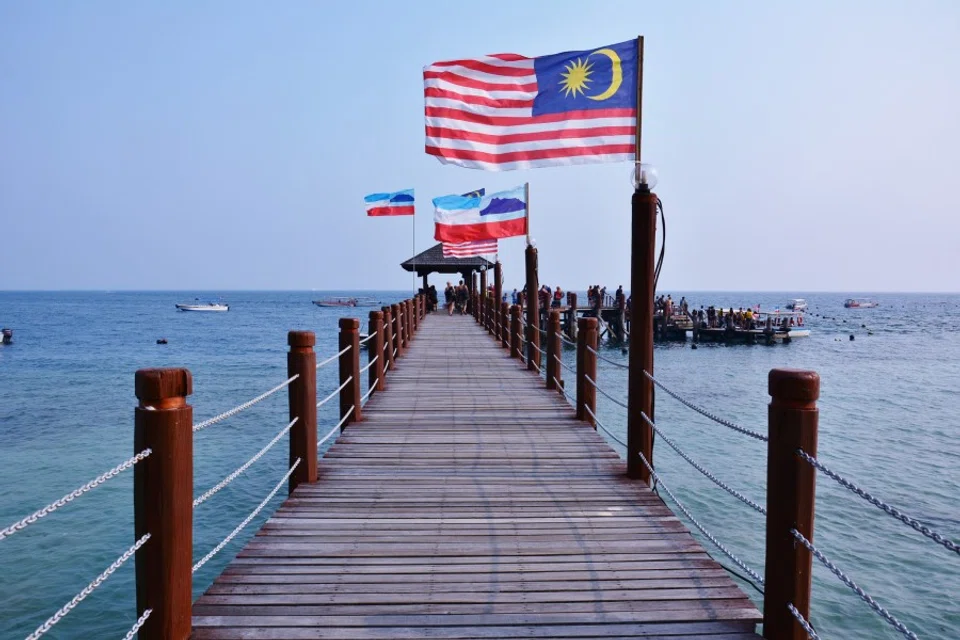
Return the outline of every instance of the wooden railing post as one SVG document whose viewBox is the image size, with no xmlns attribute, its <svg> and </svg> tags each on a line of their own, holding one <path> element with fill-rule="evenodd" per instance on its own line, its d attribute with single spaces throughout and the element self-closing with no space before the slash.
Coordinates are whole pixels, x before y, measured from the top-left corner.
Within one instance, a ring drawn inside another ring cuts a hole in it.
<svg viewBox="0 0 960 640">
<path fill-rule="evenodd" d="M 405 302 L 406 311 L 405 309 L 407 323 L 408 343 L 414 339 L 416 324 L 413 317 L 413 307 L 411 299 L 407 299 Z"/>
<path fill-rule="evenodd" d="M 417 295 L 408 301 L 410 306 L 411 316 L 411 322 L 412 326 L 411 335 L 412 336 L 416 333 L 419 327 L 419 296 Z"/>
<path fill-rule="evenodd" d="M 567 327 L 568 337 L 572 340 L 577 340 L 577 325 L 578 321 L 577 306 L 578 299 L 576 293 L 569 293 L 569 305 L 567 323 Z"/>
<path fill-rule="evenodd" d="M 556 362 L 562 352 L 562 348 L 560 334 L 560 312 L 557 310 L 551 310 L 549 316 L 547 325 L 546 348 L 546 389 L 558 389 L 557 381 L 562 381 L 561 372 L 562 367 Z"/>
<path fill-rule="evenodd" d="M 394 346 L 395 354 L 394 359 L 402 357 L 404 350 L 402 312 L 402 306 L 398 303 L 392 305 L 394 328 Z"/>
<path fill-rule="evenodd" d="M 339 350 L 344 350 L 348 347 L 352 347 L 340 356 L 339 363 L 340 385 L 346 383 L 340 394 L 340 419 L 344 420 L 341 431 L 348 425 L 362 420 L 361 409 L 361 393 L 360 367 L 359 320 L 355 318 L 339 318 Z"/>
<path fill-rule="evenodd" d="M 528 244 L 525 250 L 525 259 L 527 294 L 525 299 L 527 312 L 526 320 L 527 360 L 527 369 L 538 372 L 541 365 L 541 353 L 537 350 L 541 345 L 539 327 L 540 310 L 539 303 L 538 253 L 536 248 Z"/>
<path fill-rule="evenodd" d="M 502 347 L 509 349 L 510 345 L 510 304 L 502 301 L 500 309 L 500 316 L 501 334 L 500 336 Z"/>
<path fill-rule="evenodd" d="M 288 336 L 287 377 L 299 376 L 288 387 L 290 420 L 298 419 L 289 432 L 289 463 L 291 467 L 299 458 L 300 463 L 289 478 L 288 491 L 291 495 L 300 483 L 316 483 L 318 462 L 317 449 L 317 412 L 315 333 L 310 331 L 289 331 Z"/>
<path fill-rule="evenodd" d="M 771 399 L 768 410 L 767 513 L 763 638 L 782 640 L 804 640 L 808 636 L 786 606 L 791 604 L 809 621 L 813 555 L 790 534 L 794 528 L 808 540 L 813 541 L 816 473 L 814 468 L 797 455 L 799 448 L 814 458 L 817 453 L 818 431 L 818 411 L 816 403 L 819 396 L 820 380 L 817 372 L 774 368 L 768 375 L 768 389 Z"/>
<path fill-rule="evenodd" d="M 579 318 L 578 327 L 576 383 L 577 397 L 576 411 L 577 418 L 585 421 L 596 427 L 594 419 L 585 409 L 589 408 L 595 415 L 596 411 L 596 386 L 586 380 L 587 375 L 596 382 L 597 368 L 597 357 L 589 349 L 597 350 L 597 332 L 598 322 L 596 318 Z"/>
<path fill-rule="evenodd" d="M 485 268 L 480 271 L 479 307 L 479 321 L 481 325 L 486 328 L 487 324 L 486 320 L 487 298 L 487 273 Z"/>
<path fill-rule="evenodd" d="M 494 266 L 494 298 L 492 308 L 494 327 L 494 336 L 496 340 L 501 340 L 502 329 L 501 322 L 501 314 L 500 312 L 503 292 L 502 289 L 502 264 L 498 259 Z"/>
<path fill-rule="evenodd" d="M 376 392 L 384 391 L 385 387 L 384 365 L 385 361 L 384 353 L 384 338 L 383 315 L 382 311 L 371 311 L 369 314 L 369 335 L 373 336 L 370 340 L 368 346 L 368 353 L 369 361 L 376 359 L 372 366 L 368 369 L 369 375 L 369 383 L 368 388 L 376 386 Z"/>
<path fill-rule="evenodd" d="M 393 349 L 394 349 L 393 320 L 392 306 L 383 306 L 381 309 L 383 313 L 384 341 L 385 367 L 388 373 L 393 370 L 394 364 Z"/>
<path fill-rule="evenodd" d="M 521 347 L 520 334 L 521 330 L 520 309 L 519 305 L 512 305 L 510 308 L 510 314 L 511 318 L 509 334 L 510 350 L 510 354 L 511 358 L 521 358 Z"/>
<path fill-rule="evenodd" d="M 135 539 L 150 533 L 150 538 L 135 556 L 137 616 L 151 608 L 152 613 L 139 632 L 139 638 L 146 640 L 186 640 L 191 635 L 193 526 L 193 423 L 192 408 L 185 399 L 192 394 L 192 377 L 187 369 L 143 369 L 135 373 L 135 393 L 140 405 L 135 409 L 134 450 L 137 454 L 149 448 L 152 453 L 134 467 Z"/>
</svg>

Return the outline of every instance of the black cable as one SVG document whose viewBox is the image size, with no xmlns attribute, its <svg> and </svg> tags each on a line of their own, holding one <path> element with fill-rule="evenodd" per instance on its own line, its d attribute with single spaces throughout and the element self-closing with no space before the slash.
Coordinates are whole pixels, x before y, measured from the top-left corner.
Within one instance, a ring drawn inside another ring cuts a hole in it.
<svg viewBox="0 0 960 640">
<path fill-rule="evenodd" d="M 654 290 L 656 293 L 660 274 L 664 259 L 665 251 L 665 216 L 662 201 L 658 196 L 657 203 L 657 208 L 660 212 L 661 224 L 661 251 L 655 267 Z"/>
<path fill-rule="evenodd" d="M 751 580 L 745 576 L 721 563 L 717 562 L 722 568 L 731 574 L 739 578 L 753 587 L 757 591 L 762 595 L 764 595 L 764 590 Z"/>
</svg>

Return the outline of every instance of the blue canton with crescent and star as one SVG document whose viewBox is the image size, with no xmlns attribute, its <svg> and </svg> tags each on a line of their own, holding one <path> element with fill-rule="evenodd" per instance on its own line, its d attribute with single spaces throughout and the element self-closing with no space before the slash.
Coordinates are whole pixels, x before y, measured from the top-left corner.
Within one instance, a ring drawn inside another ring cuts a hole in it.
<svg viewBox="0 0 960 640">
<path fill-rule="evenodd" d="M 534 63 L 538 89 L 531 112 L 533 116 L 580 110 L 624 108 L 637 108 L 637 44 L 636 40 L 628 41 L 591 50 L 559 53 L 535 58 Z"/>
</svg>

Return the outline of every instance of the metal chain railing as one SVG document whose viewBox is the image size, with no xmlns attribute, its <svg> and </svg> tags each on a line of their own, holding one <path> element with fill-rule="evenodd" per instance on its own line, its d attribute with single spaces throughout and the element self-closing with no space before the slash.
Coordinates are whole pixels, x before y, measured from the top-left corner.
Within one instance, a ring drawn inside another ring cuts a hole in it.
<svg viewBox="0 0 960 640">
<path fill-rule="evenodd" d="M 823 473 L 857 495 L 918 532 L 948 549 L 960 555 L 960 547 L 950 539 L 922 524 L 922 523 L 876 497 L 827 467 L 817 459 L 798 448 L 797 455 Z"/>
<path fill-rule="evenodd" d="M 134 456 L 41 509 L 0 531 L 0 541 L 23 529 L 76 499 L 124 471 L 147 457 L 152 453 L 151 449 L 147 448 Z"/>
<path fill-rule="evenodd" d="M 334 426 L 323 438 L 318 441 L 318 447 L 323 444 L 333 436 L 338 433 L 343 421 L 341 419 L 341 422 Z M 352 407 L 348 412 L 348 417 L 352 412 Z"/>
<path fill-rule="evenodd" d="M 143 536 L 108 567 L 96 578 L 27 637 L 26 640 L 37 640 L 48 631 L 105 581 L 131 557 L 151 538 L 149 533 Z"/>
<path fill-rule="evenodd" d="M 364 338 L 360 340 L 359 339 L 359 344 L 362 345 L 369 341 L 376 336 L 376 333 L 370 333 Z"/>
<path fill-rule="evenodd" d="M 655 433 L 675 451 L 679 455 L 702 474 L 731 495 L 761 514 L 766 515 L 766 509 L 760 505 L 729 486 L 707 470 L 691 457 L 682 450 L 673 440 L 666 436 L 646 414 L 641 411 L 640 414 L 642 419 L 653 429 Z"/>
<path fill-rule="evenodd" d="M 557 355 L 553 355 L 556 361 L 560 366 L 569 371 L 573 373 L 575 373 L 575 372 L 574 368 L 569 365 L 565 364 L 561 358 Z"/>
<path fill-rule="evenodd" d="M 584 409 L 588 412 L 593 419 L 595 424 L 602 430 L 612 439 L 619 444 L 625 448 L 627 448 L 627 444 L 615 435 L 601 422 L 599 420 L 595 414 L 588 405 L 584 405 Z"/>
<path fill-rule="evenodd" d="M 273 439 L 246 462 L 210 489 L 196 498 L 193 502 L 193 507 L 195 508 L 207 500 L 229 484 L 256 462 L 280 440 L 295 425 L 299 418 L 295 417 L 289 424 L 276 435 Z"/>
<path fill-rule="evenodd" d="M 342 355 L 348 352 L 352 347 L 352 345 L 349 345 L 337 353 L 321 362 L 316 365 L 316 369 L 319 369 L 327 364 L 336 360 Z"/>
<path fill-rule="evenodd" d="M 615 398 L 598 386 L 595 380 L 593 380 L 589 375 L 584 375 L 584 378 L 598 391 L 603 395 L 616 404 L 625 409 L 628 409 L 628 405 L 625 403 Z"/>
<path fill-rule="evenodd" d="M 796 608 L 792 603 L 788 603 L 787 607 L 788 609 L 797 621 L 804 629 L 808 636 L 812 640 L 820 640 L 819 636 L 810 624 Z"/>
<path fill-rule="evenodd" d="M 193 565 L 192 569 L 192 573 L 196 573 L 199 569 L 218 553 L 244 528 L 255 518 L 276 494 L 300 463 L 301 459 L 297 459 L 280 481 L 261 503 L 232 531 L 216 546 L 198 562 Z"/>
<path fill-rule="evenodd" d="M 568 338 L 564 335 L 561 332 L 560 336 L 562 341 L 563 342 L 571 346 L 576 347 L 577 345 L 578 344 L 574 341 Z"/>
<path fill-rule="evenodd" d="M 371 395 L 374 391 L 379 380 L 379 378 L 376 378 L 368 390 L 361 398 L 361 403 L 366 403 L 367 400 Z"/>
<path fill-rule="evenodd" d="M 615 361 L 602 355 L 596 350 L 589 346 L 587 346 L 586 349 L 595 355 L 597 358 L 615 366 L 624 369 L 629 369 L 628 365 Z"/>
<path fill-rule="evenodd" d="M 763 586 L 764 582 L 762 577 L 731 552 L 721 543 L 697 520 L 692 515 L 683 503 L 679 501 L 676 497 L 663 482 L 642 453 L 638 453 L 642 462 L 656 482 L 668 495 L 678 507 L 706 538 L 743 570 L 754 580 L 759 584 Z"/>
<path fill-rule="evenodd" d="M 768 441 L 768 437 L 764 435 L 733 423 L 717 416 L 702 408 L 686 400 L 668 388 L 646 371 L 643 374 L 657 386 L 669 395 L 689 408 L 712 420 L 717 423 L 753 438 L 764 442 Z"/>
<path fill-rule="evenodd" d="M 316 405 L 318 409 L 327 402 L 333 398 L 349 384 L 353 380 L 353 376 L 351 375 L 336 389 L 327 396 Z"/>
<path fill-rule="evenodd" d="M 791 529 L 791 535 L 806 548 L 843 583 L 852 590 L 868 605 L 904 636 L 913 640 L 918 640 L 918 637 L 893 615 L 880 605 L 832 562 L 804 536 L 795 529 Z"/>
<path fill-rule="evenodd" d="M 152 609 L 146 609 L 127 633 L 124 638 L 124 640 L 132 640 L 136 637 L 138 632 L 143 625 L 152 613 Z"/>
<path fill-rule="evenodd" d="M 363 367 L 360 369 L 359 373 L 363 373 L 367 371 L 372 365 L 376 363 L 379 358 L 379 354 L 372 359 Z"/>
<path fill-rule="evenodd" d="M 575 407 L 576 401 L 575 397 L 569 395 L 564 388 L 560 382 L 554 375 L 553 380 L 557 387 L 565 397 L 573 402 Z"/>
<path fill-rule="evenodd" d="M 234 408 L 220 414 L 209 419 L 193 425 L 193 431 L 196 432 L 227 419 L 249 408 L 276 393 L 286 387 L 299 377 L 298 373 L 270 390 Z"/>
</svg>

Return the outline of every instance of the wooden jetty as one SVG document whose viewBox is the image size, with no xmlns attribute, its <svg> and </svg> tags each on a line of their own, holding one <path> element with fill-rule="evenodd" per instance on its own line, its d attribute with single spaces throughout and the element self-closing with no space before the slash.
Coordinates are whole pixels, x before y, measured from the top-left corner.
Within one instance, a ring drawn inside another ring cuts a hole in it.
<svg viewBox="0 0 960 640">
<path fill-rule="evenodd" d="M 762 615 L 646 484 L 626 477 L 624 463 L 589 424 L 578 420 L 563 397 L 546 389 L 540 376 L 525 369 L 467 316 L 429 315 L 388 380 L 387 392 L 376 394 L 364 408 L 363 421 L 351 424 L 321 460 L 316 483 L 301 484 L 193 607 L 193 638 L 367 638 L 672 637 L 749 638 Z"/>
</svg>

